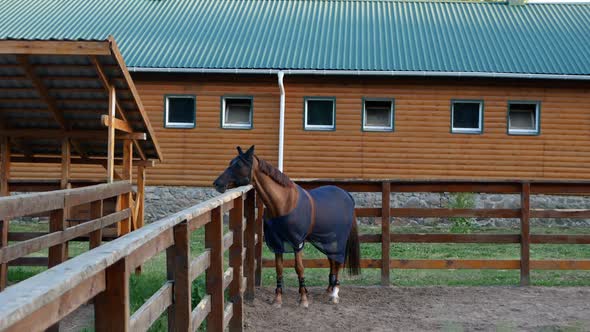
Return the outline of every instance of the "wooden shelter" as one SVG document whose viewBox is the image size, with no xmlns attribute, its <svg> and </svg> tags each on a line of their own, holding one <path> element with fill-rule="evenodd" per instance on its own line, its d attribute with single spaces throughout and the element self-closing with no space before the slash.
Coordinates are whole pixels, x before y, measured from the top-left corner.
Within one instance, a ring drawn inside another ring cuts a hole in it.
<svg viewBox="0 0 590 332">
<path fill-rule="evenodd" d="M 12 192 L 32 192 L 71 188 L 119 180 L 133 181 L 133 167 L 137 167 L 137 193 L 127 192 L 120 195 L 111 209 L 121 210 L 132 208 L 132 218 L 127 218 L 118 224 L 117 235 L 124 234 L 143 225 L 143 204 L 146 167 L 153 166 L 162 156 L 151 126 L 129 72 L 113 38 L 103 40 L 82 41 L 60 40 L 0 40 L 0 138 L 1 152 L 0 175 L 0 196 L 8 196 Z M 61 165 L 61 175 L 58 179 L 11 178 L 11 167 L 30 169 L 42 174 L 52 164 Z M 72 169 L 80 165 L 92 165 L 103 168 L 102 176 L 96 176 L 94 171 L 91 178 L 72 180 Z M 82 219 L 90 214 L 90 206 L 65 213 L 74 219 Z M 0 221 L 2 233 L 0 248 L 7 245 L 9 239 L 8 220 Z M 50 232 L 67 229 L 67 216 L 56 224 L 50 221 Z M 6 284 L 6 264 L 2 264 L 0 290 Z"/>
</svg>

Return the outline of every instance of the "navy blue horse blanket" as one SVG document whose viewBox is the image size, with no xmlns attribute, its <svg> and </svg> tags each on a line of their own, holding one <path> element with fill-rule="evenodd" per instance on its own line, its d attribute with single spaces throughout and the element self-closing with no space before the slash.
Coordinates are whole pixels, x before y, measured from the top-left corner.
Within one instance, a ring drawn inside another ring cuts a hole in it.
<svg viewBox="0 0 590 332">
<path fill-rule="evenodd" d="M 308 241 L 329 258 L 340 263 L 344 263 L 346 256 L 346 244 L 354 221 L 354 200 L 348 192 L 335 186 L 322 186 L 308 192 L 315 204 L 315 223 L 310 233 L 312 206 L 308 196 L 301 187 L 297 186 L 299 194 L 296 208 L 286 215 L 270 219 L 264 217 L 264 236 L 266 244 L 274 253 L 297 252 L 303 249 L 304 242 Z"/>
</svg>

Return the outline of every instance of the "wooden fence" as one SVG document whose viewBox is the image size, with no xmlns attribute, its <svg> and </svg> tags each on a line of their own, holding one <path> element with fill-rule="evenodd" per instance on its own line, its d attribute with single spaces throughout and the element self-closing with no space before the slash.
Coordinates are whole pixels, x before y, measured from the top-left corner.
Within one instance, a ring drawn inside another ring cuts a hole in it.
<svg viewBox="0 0 590 332">
<path fill-rule="evenodd" d="M 274 266 L 273 260 L 262 260 L 262 206 L 251 186 L 234 189 L 217 197 L 160 220 L 58 265 L 44 272 L 10 287 L 0 294 L 0 331 L 39 331 L 52 326 L 84 303 L 93 300 L 95 305 L 95 330 L 100 331 L 145 331 L 166 311 L 168 316 L 169 331 L 194 331 L 206 320 L 209 331 L 241 330 L 243 326 L 243 298 L 253 298 L 255 285 L 260 285 L 261 268 Z M 383 285 L 390 285 L 390 269 L 520 269 L 522 285 L 528 285 L 530 269 L 590 269 L 590 260 L 530 260 L 530 244 L 546 243 L 559 244 L 590 244 L 590 235 L 550 235 L 530 234 L 530 218 L 590 218 L 590 210 L 536 210 L 530 208 L 530 196 L 537 194 L 590 194 L 590 183 L 568 182 L 543 182 L 361 181 L 309 181 L 298 183 L 307 189 L 326 184 L 334 184 L 352 192 L 379 192 L 382 196 L 382 207 L 356 208 L 358 217 L 379 217 L 389 221 L 391 217 L 463 217 L 520 218 L 520 234 L 391 234 L 388 222 L 382 222 L 382 234 L 363 234 L 360 239 L 365 243 L 382 243 L 382 259 L 363 259 L 363 268 L 381 268 Z M 395 242 L 416 243 L 481 243 L 520 244 L 521 256 L 519 260 L 403 260 L 389 257 L 390 244 Z M 471 192 L 521 195 L 521 207 L 517 209 L 390 208 L 390 192 Z M 131 316 L 130 312 L 129 276 L 134 269 L 159 253 L 166 251 L 168 281 Z M 206 295 L 193 311 L 191 307 L 191 282 L 204 273 L 206 274 Z M 201 227 L 205 228 L 205 251 L 193 259 L 190 252 L 190 234 Z M 50 194 L 26 204 L 48 207 L 53 210 L 63 208 L 59 198 L 56 203 Z M 305 260 L 305 266 L 309 268 L 328 267 L 327 260 Z M 6 204 L 12 197 L 0 198 L 3 214 L 7 206 L 15 212 L 24 206 Z M 224 212 L 229 212 L 229 231 L 224 235 L 222 217 Z M 229 249 L 229 268 L 224 271 L 223 255 Z M 80 194 L 70 199 L 75 203 L 88 196 Z M 224 291 L 229 288 L 229 302 L 225 302 Z M 47 242 L 53 246 L 59 244 L 52 238 Z M 4 248 L 0 257 L 8 257 Z M 292 260 L 285 265 L 292 267 Z"/>
<path fill-rule="evenodd" d="M 7 265 L 43 266 L 52 267 L 65 261 L 68 257 L 68 242 L 76 240 L 88 240 L 90 249 L 100 246 L 105 231 L 110 227 L 114 227 L 110 235 L 117 236 L 117 226 L 123 223 L 129 223 L 134 214 L 131 208 L 121 209 L 104 216 L 103 201 L 132 193 L 132 186 L 127 180 L 114 183 L 103 184 L 80 188 L 10 196 L 0 198 L 0 220 L 6 221 L 3 233 L 7 238 L 0 246 L 0 263 L 3 267 L 0 272 L 0 290 L 5 288 L 7 280 Z M 8 220 L 36 214 L 49 214 L 49 232 L 9 232 Z M 67 214 L 70 210 L 83 205 L 90 205 L 90 220 L 68 228 Z M 25 257 L 31 254 L 49 248 L 48 257 Z M 19 241 L 8 245 L 8 241 Z"/>
<path fill-rule="evenodd" d="M 381 259 L 363 259 L 360 264 L 364 268 L 380 268 L 382 285 L 390 285 L 390 269 L 520 269 L 521 285 L 530 284 L 530 270 L 590 270 L 590 260 L 530 260 L 530 244 L 590 244 L 590 235 L 543 235 L 530 233 L 530 218 L 590 218 L 590 210 L 566 210 L 562 209 L 542 210 L 530 208 L 530 195 L 581 195 L 590 193 L 590 182 L 547 182 L 483 181 L 477 182 L 455 181 L 359 181 L 315 180 L 313 181 L 298 181 L 298 184 L 307 189 L 323 185 L 336 185 L 350 192 L 381 192 L 382 200 L 381 207 L 356 208 L 357 217 L 378 217 L 389 221 L 393 217 L 467 217 L 490 218 L 520 218 L 520 234 L 396 234 L 389 231 L 390 222 L 381 222 L 381 234 L 362 234 L 360 238 L 362 243 L 381 243 L 382 247 Z M 469 260 L 449 259 L 445 260 L 435 259 L 392 259 L 389 255 L 391 243 L 475 243 L 520 244 L 520 260 L 473 259 Z M 390 192 L 456 193 L 460 192 L 506 194 L 519 194 L 521 198 L 521 206 L 517 209 L 463 209 L 441 208 L 390 208 Z M 329 268 L 328 261 L 324 259 L 308 259 L 303 261 L 306 268 Z M 274 260 L 264 259 L 262 267 L 274 267 Z M 293 260 L 285 260 L 285 266 L 293 267 Z"/>
<path fill-rule="evenodd" d="M 219 196 L 148 225 L 65 262 L 8 288 L 0 294 L 0 331 L 40 331 L 50 327 L 77 308 L 89 301 L 94 301 L 96 331 L 146 331 L 166 311 L 168 315 L 169 331 L 195 331 L 205 319 L 209 331 L 221 331 L 227 327 L 231 330 L 241 330 L 243 322 L 243 293 L 250 298 L 254 297 L 255 249 L 257 239 L 261 237 L 255 235 L 255 194 L 250 185 L 229 191 Z M 129 278 L 132 271 L 152 257 L 165 251 L 168 281 L 131 316 L 130 309 Z M 193 311 L 191 307 L 191 284 L 202 273 L 206 274 L 206 295 Z M 205 251 L 192 259 L 190 252 L 190 234 L 201 227 L 205 228 Z M 60 210 L 63 204 L 46 195 L 36 201 L 38 205 Z M 229 211 L 229 232 L 223 233 L 223 215 Z M 229 268 L 224 271 L 223 256 L 229 249 Z M 224 291 L 229 287 L 229 301 L 225 304 Z M 6 200 L 11 198 L 0 198 L 0 206 L 4 208 Z M 11 211 L 23 209 L 22 205 L 14 205 Z M 120 211 L 115 219 L 123 216 Z"/>
</svg>

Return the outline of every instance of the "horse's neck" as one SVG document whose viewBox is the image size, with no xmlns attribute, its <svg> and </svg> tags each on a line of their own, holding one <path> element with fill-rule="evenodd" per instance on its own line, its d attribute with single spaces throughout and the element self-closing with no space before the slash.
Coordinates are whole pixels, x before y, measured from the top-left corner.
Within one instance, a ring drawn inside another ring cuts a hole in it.
<svg viewBox="0 0 590 332">
<path fill-rule="evenodd" d="M 253 174 L 256 190 L 268 210 L 270 218 L 286 215 L 294 209 L 296 205 L 298 196 L 298 192 L 295 185 L 284 186 L 274 181 L 271 177 L 260 170 L 258 166 L 258 162 L 255 157 Z"/>
</svg>

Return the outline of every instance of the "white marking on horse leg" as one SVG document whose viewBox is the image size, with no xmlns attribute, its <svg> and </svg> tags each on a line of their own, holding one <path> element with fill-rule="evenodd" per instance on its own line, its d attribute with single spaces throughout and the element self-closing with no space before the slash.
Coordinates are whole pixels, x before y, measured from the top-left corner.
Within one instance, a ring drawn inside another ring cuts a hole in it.
<svg viewBox="0 0 590 332">
<path fill-rule="evenodd" d="M 337 286 L 336 285 L 333 289 L 332 293 L 330 295 L 330 299 L 332 303 L 337 304 L 339 301 L 339 295 L 338 297 L 339 287 Z"/>
</svg>

